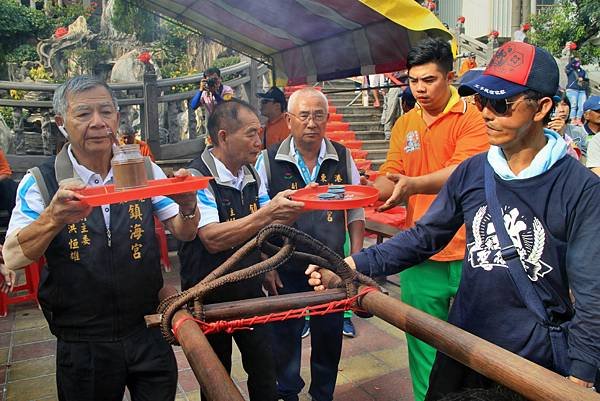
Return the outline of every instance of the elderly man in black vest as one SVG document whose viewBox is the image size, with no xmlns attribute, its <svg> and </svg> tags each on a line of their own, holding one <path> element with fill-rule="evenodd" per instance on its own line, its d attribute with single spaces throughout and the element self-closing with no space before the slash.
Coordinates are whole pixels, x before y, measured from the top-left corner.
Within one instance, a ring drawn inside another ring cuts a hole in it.
<svg viewBox="0 0 600 401">
<path fill-rule="evenodd" d="M 154 216 L 158 217 L 177 238 L 187 241 L 195 237 L 199 216 L 194 192 L 166 198 L 162 196 L 96 207 L 92 207 L 79 200 L 78 190 L 85 186 L 99 186 L 113 183 L 113 171 L 110 164 L 119 118 L 117 102 L 108 85 L 94 78 L 81 76 L 70 79 L 58 88 L 54 95 L 55 121 L 70 141 L 55 159 L 31 170 L 20 183 L 3 253 L 7 265 L 13 269 L 25 266 L 44 255 L 48 264 L 43 268 L 39 291 L 39 301 L 52 332 L 57 338 L 56 373 L 58 396 L 61 401 L 122 401 L 126 385 L 133 400 L 147 401 L 154 400 L 169 401 L 174 399 L 177 383 L 177 365 L 172 349 L 163 339 L 159 330 L 146 328 L 143 316 L 154 312 L 158 304 L 158 292 L 163 284 L 154 226 Z M 158 166 L 151 164 L 153 178 L 166 178 Z M 188 174 L 183 169 L 175 175 Z"/>
<path fill-rule="evenodd" d="M 360 176 L 348 149 L 336 142 L 332 142 L 325 137 L 328 115 L 328 104 L 326 96 L 312 88 L 305 88 L 293 93 L 288 102 L 287 122 L 292 134 L 288 138 L 264 151 L 257 161 L 257 170 L 267 182 L 269 195 L 275 196 L 283 191 L 302 188 L 308 185 L 347 184 L 360 184 Z M 312 352 L 311 357 L 311 383 L 309 391 L 314 401 L 332 401 L 342 344 L 343 313 L 311 318 L 310 323 Z M 350 238 L 350 247 L 352 252 L 362 249 L 364 230 L 364 212 L 362 208 L 347 211 L 315 211 L 305 214 L 295 222 L 294 226 L 324 243 L 343 257 L 347 230 Z M 273 324 L 274 348 L 277 365 L 277 376 L 279 397 L 286 401 L 298 400 L 298 395 L 305 383 L 300 376 L 301 336 L 304 319 L 297 319 Z M 285 294 L 311 290 L 304 277 L 305 263 L 293 260 L 279 270 L 278 286 L 272 286 L 269 291 Z"/>
<path fill-rule="evenodd" d="M 207 189 L 198 192 L 199 205 L 202 216 L 199 223 L 198 237 L 192 241 L 184 243 L 179 252 L 182 266 L 181 277 L 183 290 L 195 285 L 226 260 L 240 247 L 253 237 L 261 228 L 274 223 L 290 224 L 302 209 L 304 203 L 292 201 L 286 198 L 294 191 L 285 191 L 270 199 L 266 190 L 264 181 L 261 181 L 253 165 L 262 148 L 260 139 L 261 129 L 257 113 L 248 103 L 234 99 L 216 106 L 208 121 L 208 129 L 212 145 L 206 148 L 201 156 L 192 161 L 189 167 L 196 174 L 214 177 Z M 275 383 L 275 367 L 271 347 L 270 327 L 266 326 L 257 326 L 250 330 L 240 330 L 231 334 L 223 333 L 206 335 L 208 340 L 226 369 L 231 372 L 232 336 L 241 352 L 243 366 L 248 374 L 248 388 L 251 401 L 271 401 L 277 399 Z M 262 286 L 263 276 L 252 280 L 223 286 L 205 299 L 206 303 L 211 303 L 263 297 Z M 249 266 L 260 261 L 258 249 L 241 263 L 240 268 Z"/>
</svg>

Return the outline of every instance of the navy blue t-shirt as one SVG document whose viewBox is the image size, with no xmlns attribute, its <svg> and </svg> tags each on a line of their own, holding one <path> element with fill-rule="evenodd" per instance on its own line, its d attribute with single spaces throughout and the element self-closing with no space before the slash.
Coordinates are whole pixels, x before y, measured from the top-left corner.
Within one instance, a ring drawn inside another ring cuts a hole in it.
<svg viewBox="0 0 600 401">
<path fill-rule="evenodd" d="M 517 246 L 522 264 L 553 321 L 562 322 L 572 318 L 569 336 L 569 356 L 572 361 L 571 374 L 592 382 L 600 363 L 600 179 L 571 157 L 564 157 L 546 172 L 533 178 L 506 181 L 496 176 L 497 193 L 504 215 L 506 229 Z M 459 165 L 442 189 L 426 214 L 410 229 L 377 246 L 366 249 L 353 256 L 359 271 L 369 275 L 389 275 L 422 262 L 443 248 L 451 239 L 462 224 L 466 224 L 467 244 L 460 286 L 449 317 L 449 322 L 474 334 L 546 367 L 552 368 L 552 355 L 547 329 L 540 326 L 525 305 L 512 281 L 503 259 L 485 199 L 484 170 L 487 154 L 483 153 L 468 159 Z M 576 300 L 575 315 L 569 297 L 570 287 Z"/>
</svg>

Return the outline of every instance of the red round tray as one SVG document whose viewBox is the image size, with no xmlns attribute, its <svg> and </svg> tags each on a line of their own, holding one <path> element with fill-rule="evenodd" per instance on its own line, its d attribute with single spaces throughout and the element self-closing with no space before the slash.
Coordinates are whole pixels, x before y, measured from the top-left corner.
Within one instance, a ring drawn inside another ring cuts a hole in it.
<svg viewBox="0 0 600 401">
<path fill-rule="evenodd" d="M 357 185 L 344 185 L 345 191 L 345 199 L 323 200 L 318 198 L 318 194 L 323 193 L 328 191 L 328 185 L 323 185 L 313 188 L 305 188 L 297 190 L 290 198 L 295 201 L 305 202 L 304 208 L 312 210 L 345 210 L 367 206 L 377 201 L 379 196 L 379 191 L 375 188 L 367 186 Z"/>
<path fill-rule="evenodd" d="M 153 197 L 163 195 L 168 195 L 196 191 L 196 190 L 206 188 L 212 177 L 203 177 L 185 176 L 154 180 L 149 180 L 147 186 L 138 188 L 116 191 L 114 185 L 110 185 L 94 187 L 88 187 L 82 190 L 78 191 L 79 199 L 83 202 L 91 206 L 97 206 Z"/>
</svg>

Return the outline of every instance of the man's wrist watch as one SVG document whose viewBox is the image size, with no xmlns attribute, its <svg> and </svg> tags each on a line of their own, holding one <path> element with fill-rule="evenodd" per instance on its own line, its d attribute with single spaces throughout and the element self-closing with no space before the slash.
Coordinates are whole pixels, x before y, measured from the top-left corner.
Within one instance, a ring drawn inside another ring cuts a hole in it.
<svg viewBox="0 0 600 401">
<path fill-rule="evenodd" d="M 180 208 L 179 213 L 179 214 L 183 220 L 193 220 L 196 216 L 197 210 L 198 210 L 197 206 L 195 206 L 192 212 L 188 214 L 183 213 Z"/>
</svg>

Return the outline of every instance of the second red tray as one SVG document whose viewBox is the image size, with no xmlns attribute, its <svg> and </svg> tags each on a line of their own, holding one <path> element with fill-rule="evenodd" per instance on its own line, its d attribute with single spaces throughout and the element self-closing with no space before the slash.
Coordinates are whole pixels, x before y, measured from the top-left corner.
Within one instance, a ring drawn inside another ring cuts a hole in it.
<svg viewBox="0 0 600 401">
<path fill-rule="evenodd" d="M 185 176 L 154 180 L 149 180 L 147 186 L 138 188 L 116 191 L 114 185 L 110 185 L 86 188 L 78 192 L 81 201 L 91 206 L 97 206 L 130 201 L 158 196 L 165 196 L 175 194 L 195 191 L 201 189 L 206 188 L 212 177 L 203 177 Z"/>
<path fill-rule="evenodd" d="M 345 210 L 367 206 L 374 203 L 379 198 L 379 191 L 373 187 L 358 185 L 344 185 L 345 193 L 344 199 L 323 200 L 318 198 L 318 194 L 323 193 L 328 191 L 328 185 L 324 185 L 314 188 L 305 188 L 297 190 L 291 197 L 292 200 L 305 203 L 305 209 L 316 210 Z"/>
</svg>

